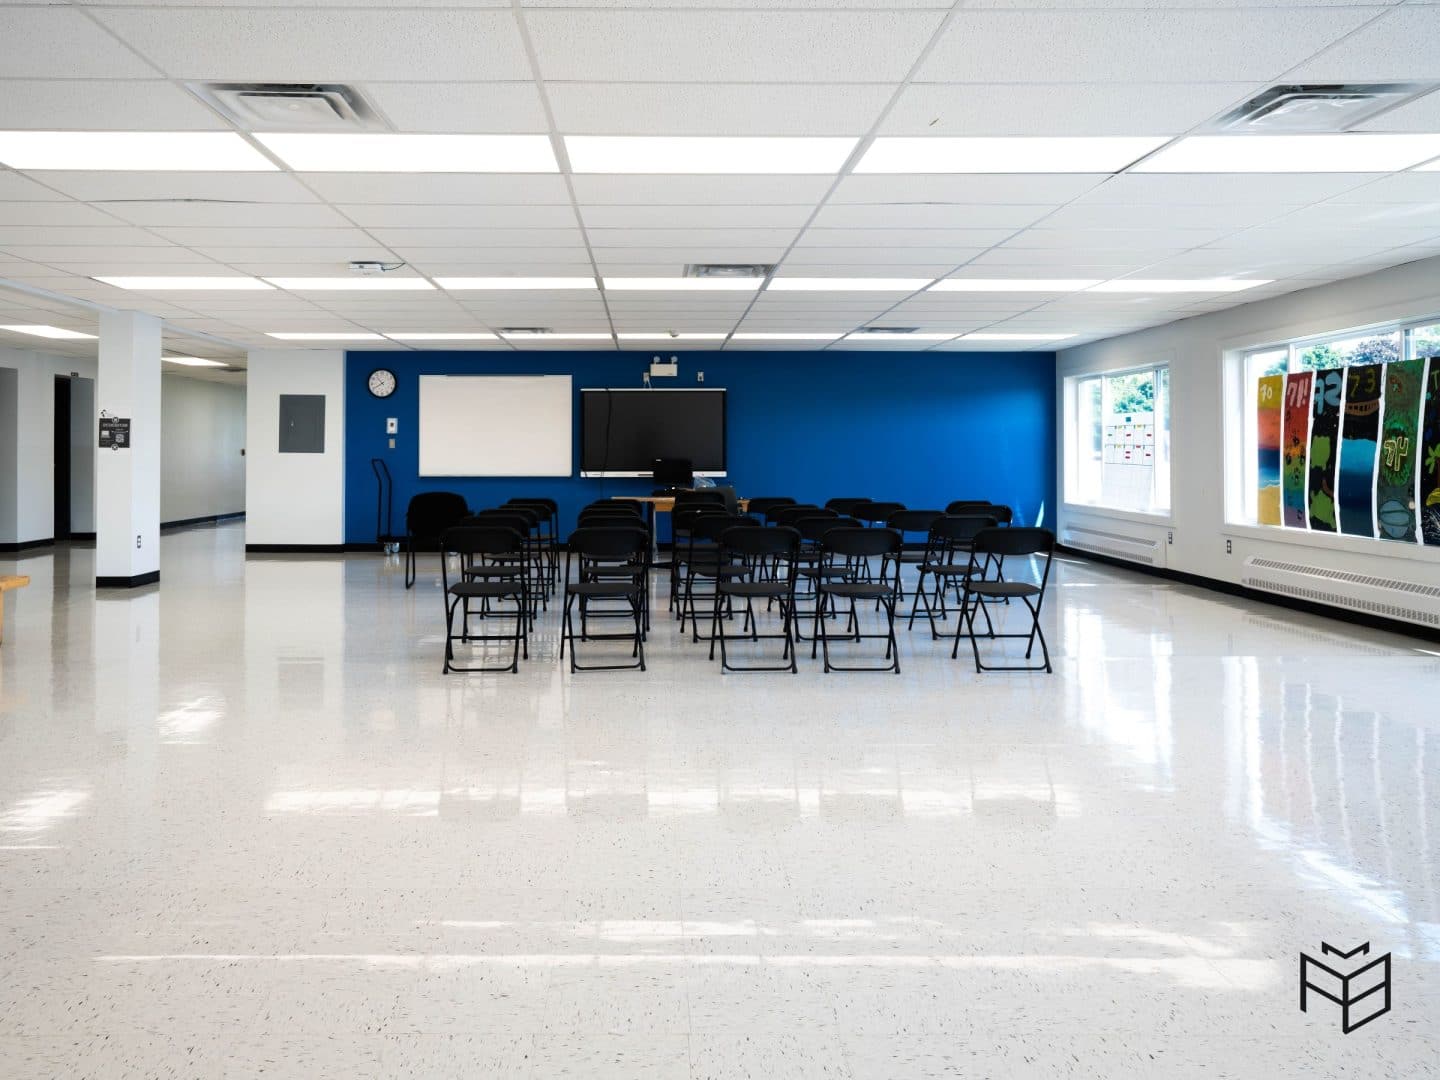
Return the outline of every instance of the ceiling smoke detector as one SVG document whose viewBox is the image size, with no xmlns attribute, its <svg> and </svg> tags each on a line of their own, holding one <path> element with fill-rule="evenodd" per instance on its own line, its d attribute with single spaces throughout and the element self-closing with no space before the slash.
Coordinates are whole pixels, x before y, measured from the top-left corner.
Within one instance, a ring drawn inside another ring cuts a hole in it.
<svg viewBox="0 0 1440 1080">
<path fill-rule="evenodd" d="M 733 279 L 738 278 L 749 279 L 764 278 L 775 269 L 773 264 L 686 264 L 683 277 L 692 278 L 722 278 Z"/>
<path fill-rule="evenodd" d="M 337 84 L 202 83 L 188 83 L 190 90 L 246 130 L 329 131 L 388 130 L 386 123 L 353 87 Z"/>
<path fill-rule="evenodd" d="M 1269 88 L 1220 118 L 1213 126 L 1216 130 L 1262 134 L 1329 133 L 1343 132 L 1435 89 L 1437 83 L 1385 83 L 1368 84 L 1281 85 Z"/>
</svg>

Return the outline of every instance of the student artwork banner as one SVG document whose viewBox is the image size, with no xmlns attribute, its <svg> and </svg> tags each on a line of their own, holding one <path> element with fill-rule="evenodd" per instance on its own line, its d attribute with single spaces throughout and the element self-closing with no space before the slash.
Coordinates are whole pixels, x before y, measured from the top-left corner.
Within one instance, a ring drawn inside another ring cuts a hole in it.
<svg viewBox="0 0 1440 1080">
<path fill-rule="evenodd" d="M 1336 486 L 1340 422 L 1344 391 L 1344 371 L 1337 368 L 1315 372 L 1308 463 L 1308 501 L 1309 525 L 1312 531 L 1336 532 L 1338 528 Z"/>
<path fill-rule="evenodd" d="M 1338 483 L 1340 532 L 1349 535 L 1375 537 L 1375 489 L 1376 461 L 1383 387 L 1383 364 L 1353 365 L 1346 372 L 1346 391 L 1342 422 Z"/>
<path fill-rule="evenodd" d="M 1416 539 L 1417 511 L 1416 486 L 1416 457 L 1420 441 L 1419 423 L 1425 364 L 1422 359 L 1387 363 L 1385 371 L 1384 407 L 1376 477 L 1376 515 L 1380 539 L 1413 543 Z"/>
<path fill-rule="evenodd" d="M 1312 387 L 1314 372 L 1291 373 L 1286 377 L 1282 431 L 1282 523 L 1289 527 L 1305 528 L 1307 524 L 1307 477 L 1306 468 L 1312 406 Z"/>
<path fill-rule="evenodd" d="M 1426 545 L 1440 545 L 1440 357 L 1431 357 L 1428 361 L 1423 408 L 1422 433 L 1419 461 L 1419 512 L 1422 540 Z"/>
<path fill-rule="evenodd" d="M 1282 524 L 1281 509 L 1281 439 L 1283 390 L 1285 377 L 1279 374 L 1259 378 L 1257 391 L 1258 473 L 1257 500 L 1257 522 L 1262 525 L 1278 525 Z"/>
</svg>

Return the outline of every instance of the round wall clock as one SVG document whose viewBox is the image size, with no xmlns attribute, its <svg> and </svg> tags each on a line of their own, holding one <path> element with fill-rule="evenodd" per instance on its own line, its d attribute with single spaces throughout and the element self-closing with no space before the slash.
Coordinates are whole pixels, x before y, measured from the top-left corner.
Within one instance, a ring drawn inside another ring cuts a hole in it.
<svg viewBox="0 0 1440 1080">
<path fill-rule="evenodd" d="M 370 392 L 376 398 L 387 398 L 393 394 L 397 388 L 397 380 L 395 374 L 390 370 L 381 368 L 374 371 L 369 375 L 367 384 Z"/>
</svg>

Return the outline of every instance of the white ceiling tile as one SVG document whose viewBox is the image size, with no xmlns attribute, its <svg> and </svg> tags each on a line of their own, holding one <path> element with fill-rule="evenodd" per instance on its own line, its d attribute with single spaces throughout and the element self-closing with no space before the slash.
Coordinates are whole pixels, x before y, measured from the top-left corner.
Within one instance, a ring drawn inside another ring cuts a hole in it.
<svg viewBox="0 0 1440 1080">
<path fill-rule="evenodd" d="M 577 224 L 574 210 L 569 205 L 411 205 L 343 204 L 337 208 L 361 228 L 507 228 L 511 229 L 554 228 L 574 228 Z"/>
<path fill-rule="evenodd" d="M 347 227 L 341 228 L 250 228 L 238 226 L 228 227 L 179 227 L 164 226 L 155 228 L 154 232 L 174 243 L 187 246 L 219 246 L 334 247 L 350 244 L 373 246 L 371 239 L 360 229 Z"/>
<path fill-rule="evenodd" d="M 1050 205 L 1004 204 L 912 203 L 891 203 L 887 204 L 849 204 L 827 205 L 820 210 L 814 223 L 817 228 L 850 229 L 937 229 L 942 230 L 987 228 L 1014 229 L 1031 225 L 1053 209 Z"/>
<path fill-rule="evenodd" d="M 1168 229 L 1163 231 L 1140 228 L 1132 229 L 1115 229 L 1053 228 L 1041 227 L 1026 231 L 1008 242 L 1007 246 L 1014 248 L 1039 248 L 1073 250 L 1110 250 L 1114 251 L 1177 250 L 1214 242 L 1228 235 L 1229 229 Z"/>
<path fill-rule="evenodd" d="M 31 201 L 35 202 L 56 201 L 63 201 L 65 196 L 47 188 L 33 179 L 5 169 L 0 169 L 0 201 Z M 1440 174 L 1435 178 L 1440 181 Z"/>
<path fill-rule="evenodd" d="M 685 263 L 764 264 L 776 262 L 785 252 L 784 244 L 764 246 L 731 246 L 723 244 L 700 244 L 686 247 L 599 247 L 594 252 L 596 262 L 603 268 L 614 267 L 625 276 L 663 276 L 667 273 L 679 274 Z M 668 268 L 664 274 L 643 273 L 637 268 L 641 265 L 660 265 Z"/>
<path fill-rule="evenodd" d="M 861 57 L 867 81 L 897 81 L 905 76 L 941 20 L 939 12 L 664 11 L 533 10 L 527 16 L 542 76 L 548 80 L 638 81 L 707 82 L 841 82 L 854 79 Z"/>
<path fill-rule="evenodd" d="M 201 274 L 225 275 L 228 271 L 222 265 L 209 260 L 198 259 L 192 262 L 160 261 L 169 254 L 167 250 L 159 249 L 151 260 L 76 260 L 59 258 L 48 261 L 47 265 L 68 273 L 85 277 L 146 275 L 163 276 L 187 276 Z"/>
<path fill-rule="evenodd" d="M 55 6 L 0 6 L 0 70 L 7 78 L 50 77 L 58 73 L 77 78 L 155 78 L 157 73 L 151 66 L 92 22 L 84 13 L 71 7 Z"/>
<path fill-rule="evenodd" d="M 1440 132 L 1440 92 L 1434 91 L 1412 102 L 1383 114 L 1358 126 L 1358 130 L 1403 133 L 1427 133 Z"/>
<path fill-rule="evenodd" d="M 548 248 L 521 246 L 508 246 L 438 247 L 397 244 L 392 250 L 395 255 L 417 266 L 430 266 L 440 263 L 498 268 L 510 265 L 550 266 L 577 265 L 589 266 L 588 255 L 583 245 Z M 560 276 L 559 269 L 551 269 L 539 273 Z M 474 276 L 486 276 L 483 272 Z"/>
<path fill-rule="evenodd" d="M 852 175 L 841 179 L 831 203 L 941 202 L 969 204 L 1059 204 L 1077 197 L 1109 178 L 1106 174 L 990 175 Z"/>
<path fill-rule="evenodd" d="M 612 229 L 590 228 L 586 232 L 594 248 L 619 248 L 634 247 L 690 249 L 709 246 L 718 247 L 757 245 L 786 245 L 795 237 L 796 230 L 792 228 L 744 228 L 722 229 L 691 228 L 685 229 L 643 228 L 620 228 Z"/>
<path fill-rule="evenodd" d="M 317 201 L 314 196 L 294 178 L 281 172 L 226 173 L 47 171 L 30 171 L 29 176 L 74 198 L 88 202 L 140 200 L 203 200 L 304 203 Z"/>
<path fill-rule="evenodd" d="M 942 84 L 926 83 L 908 85 L 880 130 L 887 135 L 1029 136 L 1178 135 L 1249 98 L 1261 87 L 1255 83 L 1179 83 L 1163 86 L 1148 84 L 1098 83 L 1078 89 L 1071 83 Z"/>
<path fill-rule="evenodd" d="M 380 261 L 384 262 L 395 261 L 396 253 L 370 240 L 362 243 L 330 247 L 311 245 L 288 247 L 281 245 L 260 246 L 200 244 L 194 249 L 217 261 L 232 265 L 262 263 L 273 265 L 308 266 L 313 268 L 329 267 L 338 275 L 350 260 Z M 313 269 L 314 274 L 321 276 L 318 269 Z"/>
<path fill-rule="evenodd" d="M 164 244 L 147 247 L 96 245 L 20 244 L 5 243 L 0 236 L 0 248 L 14 256 L 42 263 L 55 261 L 76 263 L 92 261 L 122 264 L 131 263 L 163 261 L 173 263 L 209 264 L 210 260 L 202 254 Z"/>
<path fill-rule="evenodd" d="M 791 205 L 771 206 L 751 204 L 735 205 L 713 205 L 645 206 L 601 205 L 581 207 L 581 216 L 587 228 L 665 228 L 676 229 L 709 227 L 732 228 L 782 228 L 797 229 L 804 224 L 812 211 L 808 205 Z"/>
<path fill-rule="evenodd" d="M 0 226 L 55 226 L 59 227 L 112 226 L 118 224 L 113 217 L 92 207 L 72 202 L 18 202 L 0 202 Z"/>
<path fill-rule="evenodd" d="M 1094 203 L 1082 201 L 1059 209 L 1043 221 L 1042 226 L 1047 229 L 1152 229 L 1162 234 L 1167 231 L 1197 229 L 1230 230 L 1261 224 L 1282 215 L 1295 207 L 1266 204 L 1124 204 Z"/>
<path fill-rule="evenodd" d="M 577 200 L 584 205 L 786 204 L 815 205 L 834 181 L 834 177 L 797 175 L 787 176 L 629 175 L 583 174 L 572 177 Z"/>
<path fill-rule="evenodd" d="M 546 133 L 549 127 L 537 85 L 528 80 L 523 82 L 453 83 L 392 83 L 368 82 L 362 88 L 363 93 L 392 123 L 397 131 L 425 133 Z"/>
<path fill-rule="evenodd" d="M 1397 6 L 1287 74 L 1287 80 L 1351 81 L 1434 80 L 1436 73 L 1433 52 L 1421 43 L 1440 40 L 1440 6 L 1424 5 Z M 1372 17 L 1376 11 L 1362 8 Z"/>
<path fill-rule="evenodd" d="M 749 85 L 690 83 L 633 83 L 551 82 L 547 87 L 558 130 L 566 134 L 631 135 L 862 135 L 870 129 L 893 92 L 892 86 L 859 84 L 803 85 Z"/>
<path fill-rule="evenodd" d="M 891 228 L 845 229 L 812 227 L 804 233 L 797 247 L 891 247 L 944 249 L 949 248 L 974 249 L 1000 243 L 1008 239 L 1013 233 L 1013 229 L 981 228 Z"/>
<path fill-rule="evenodd" d="M 986 247 L 945 246 L 940 248 L 882 247 L 878 248 L 856 244 L 852 246 L 798 246 L 786 256 L 784 262 L 787 267 L 799 266 L 814 267 L 825 265 L 864 265 L 883 270 L 882 274 L 855 274 L 849 276 L 912 276 L 902 272 L 899 267 L 917 264 L 917 260 L 950 268 L 982 253 Z"/>
<path fill-rule="evenodd" d="M 1081 197 L 1081 202 L 1126 206 L 1138 204 L 1157 206 L 1180 204 L 1209 205 L 1301 205 L 1331 197 L 1374 180 L 1384 174 L 1285 174 L 1281 177 L 1263 174 L 1131 174 L 1112 177 Z"/>
<path fill-rule="evenodd" d="M 262 9 L 227 7 L 223 9 L 169 8 L 101 9 L 95 16 L 172 78 L 293 82 L 390 80 L 408 81 L 420 70 L 434 80 L 526 80 L 531 74 L 514 17 L 509 11 L 396 9 L 392 10 Z M 68 56 L 53 66 L 69 71 Z"/>
<path fill-rule="evenodd" d="M 920 262 L 910 261 L 878 264 L 873 261 L 841 262 L 814 261 L 813 257 L 820 252 L 794 252 L 784 260 L 783 265 L 788 273 L 798 276 L 841 277 L 876 277 L 878 271 L 883 271 L 877 276 L 918 277 L 936 278 L 949 274 L 955 267 L 956 263 L 952 261 Z"/>
<path fill-rule="evenodd" d="M 583 248 L 584 240 L 579 228 L 561 228 L 543 229 L 384 227 L 368 230 L 377 241 L 393 247 L 424 248 L 485 248 L 493 246 L 509 246 L 541 248 Z"/>
<path fill-rule="evenodd" d="M 31 80 L 8 79 L 0 96 L 0 128 L 22 130 L 136 130 L 169 131 L 226 129 L 225 123 L 193 96 L 169 82 L 133 80 Z"/>
<path fill-rule="evenodd" d="M 1401 229 L 1409 233 L 1416 229 L 1427 229 L 1440 234 L 1440 199 L 1426 203 L 1393 203 L 1329 202 L 1298 210 L 1271 223 L 1278 228 L 1363 228 L 1375 230 L 1383 237 L 1390 229 Z"/>
<path fill-rule="evenodd" d="M 1440 202 L 1440 171 L 1400 173 L 1378 179 L 1335 195 L 1331 201 L 1338 203 L 1354 201 L 1362 203 L 1431 203 Z"/>
<path fill-rule="evenodd" d="M 519 174 L 502 175 L 434 174 L 300 173 L 297 177 L 327 200 L 339 204 L 521 204 L 568 205 L 569 196 L 563 176 Z"/>
<path fill-rule="evenodd" d="M 95 245 L 128 245 L 138 247 L 168 246 L 169 241 L 138 228 L 127 226 L 66 228 L 43 226 L 10 225 L 0 227 L 0 247 L 9 249 L 17 245 L 78 246 Z"/>
<path fill-rule="evenodd" d="M 1018 58 L 1046 82 L 1095 83 L 1268 82 L 1373 17 L 1377 9 L 1332 7 L 1296 10 L 1255 8 L 1239 18 L 1227 10 L 1153 10 L 1140 8 L 1100 11 L 979 11 L 959 10 L 921 68 L 918 81 L 1003 83 L 1016 80 Z"/>
<path fill-rule="evenodd" d="M 349 224 L 336 210 L 318 203 L 286 204 L 281 203 L 233 204 L 213 202 L 127 201 L 103 204 L 109 213 L 122 220 L 146 227 L 164 226 L 183 227 L 242 226 L 247 229 L 257 227 L 344 227 Z"/>
</svg>

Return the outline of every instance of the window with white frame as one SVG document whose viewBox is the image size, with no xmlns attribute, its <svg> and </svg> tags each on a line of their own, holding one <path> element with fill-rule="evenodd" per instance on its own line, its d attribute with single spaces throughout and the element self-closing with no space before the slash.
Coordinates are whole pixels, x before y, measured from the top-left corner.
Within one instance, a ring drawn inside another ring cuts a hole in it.
<svg viewBox="0 0 1440 1080">
<path fill-rule="evenodd" d="M 1410 543 L 1440 544 L 1440 320 L 1430 317 L 1252 348 L 1241 353 L 1242 511 L 1240 520 L 1248 524 Z"/>
<path fill-rule="evenodd" d="M 1072 503 L 1143 513 L 1167 514 L 1170 507 L 1170 438 L 1169 367 L 1163 364 L 1072 377 L 1066 380 L 1066 500 Z"/>
</svg>

